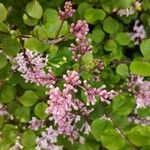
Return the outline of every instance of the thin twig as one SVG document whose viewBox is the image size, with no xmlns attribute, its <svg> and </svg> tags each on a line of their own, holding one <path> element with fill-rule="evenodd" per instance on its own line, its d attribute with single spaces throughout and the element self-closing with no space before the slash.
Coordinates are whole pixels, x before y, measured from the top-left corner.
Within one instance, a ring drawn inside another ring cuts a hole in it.
<svg viewBox="0 0 150 150">
<path fill-rule="evenodd" d="M 64 23 L 64 20 L 62 20 L 62 21 L 59 28 L 55 37 L 55 39 L 57 39 L 61 30 Z"/>
<path fill-rule="evenodd" d="M 116 128 L 117 132 L 119 132 L 121 135 L 125 140 L 132 148 L 132 150 L 138 150 L 138 148 L 132 143 L 124 132 L 116 123 L 113 119 L 112 116 L 107 114 L 107 115 L 110 119 L 112 122 L 114 127 Z"/>
</svg>

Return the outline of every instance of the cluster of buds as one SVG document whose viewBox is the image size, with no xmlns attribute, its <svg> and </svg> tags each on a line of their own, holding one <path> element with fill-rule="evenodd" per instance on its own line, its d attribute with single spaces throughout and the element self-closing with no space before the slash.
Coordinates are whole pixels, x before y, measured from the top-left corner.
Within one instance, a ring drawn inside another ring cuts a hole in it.
<svg viewBox="0 0 150 150">
<path fill-rule="evenodd" d="M 28 128 L 30 128 L 32 130 L 36 131 L 40 128 L 43 127 L 44 123 L 44 121 L 42 120 L 37 119 L 36 117 L 32 117 L 32 120 L 29 121 L 29 125 Z"/>
<path fill-rule="evenodd" d="M 111 102 L 111 101 L 116 94 L 116 92 L 112 90 L 111 91 L 107 91 L 106 86 L 104 85 L 98 88 L 93 88 L 88 84 L 86 80 L 82 83 L 84 83 L 85 90 L 85 94 L 87 97 L 87 105 L 91 105 L 90 104 L 94 105 L 96 102 L 96 97 L 99 97 L 102 102 L 106 102 L 108 104 L 112 103 Z"/>
<path fill-rule="evenodd" d="M 71 1 L 66 1 L 64 7 L 64 11 L 62 11 L 59 7 L 59 16 L 61 20 L 63 20 L 68 19 L 68 18 L 73 16 L 75 12 L 75 9 L 72 8 L 72 4 Z"/>
<path fill-rule="evenodd" d="M 49 150 L 62 150 L 63 148 L 62 146 L 56 145 L 54 144 L 57 143 L 58 132 L 55 130 L 50 126 L 50 127 L 46 129 L 47 130 L 43 132 L 41 137 L 37 137 L 36 141 L 37 145 L 36 150 L 44 150 L 42 149 Z"/>
<path fill-rule="evenodd" d="M 139 20 L 136 20 L 133 28 L 133 31 L 130 35 L 132 42 L 133 40 L 135 45 L 139 45 L 142 40 L 146 37 L 146 33 L 143 25 L 140 24 Z"/>
<path fill-rule="evenodd" d="M 136 100 L 137 106 L 137 108 L 148 107 L 150 106 L 150 83 L 149 81 L 145 81 L 143 77 L 135 76 L 132 75 L 130 79 L 130 81 L 128 81 L 129 92 L 133 92 L 132 93 L 134 96 Z"/>
<path fill-rule="evenodd" d="M 129 122 L 133 124 L 138 124 L 144 126 L 149 126 L 150 124 L 150 117 L 145 117 L 133 116 L 129 116 L 128 119 Z"/>
<path fill-rule="evenodd" d="M 121 16 L 126 16 L 127 17 L 134 14 L 136 10 L 141 10 L 141 4 L 142 6 L 141 2 L 136 0 L 133 4 L 133 5 L 128 8 L 126 8 L 122 9 L 124 8 L 120 9 L 115 8 L 114 7 L 113 12 L 116 12 L 118 16 L 123 17 Z"/>
<path fill-rule="evenodd" d="M 21 75 L 25 80 L 27 82 L 35 83 L 37 85 L 50 86 L 51 84 L 55 84 L 55 78 L 53 73 L 51 69 L 49 67 L 47 74 L 44 69 L 46 66 L 48 61 L 47 57 L 44 57 L 40 54 L 39 53 L 28 50 L 24 50 L 24 51 L 18 54 L 15 58 L 15 63 L 16 63 L 12 68 L 13 70 L 17 70 L 22 73 Z"/>
<path fill-rule="evenodd" d="M 91 40 L 86 37 L 87 33 L 88 35 L 89 29 L 87 22 L 85 20 L 81 21 L 83 20 L 78 20 L 76 24 L 75 23 L 71 24 L 70 31 L 70 33 L 74 35 L 76 38 L 76 43 L 72 43 L 70 49 L 72 52 L 73 56 L 73 60 L 76 61 L 80 60 L 83 55 L 92 50 Z"/>
</svg>

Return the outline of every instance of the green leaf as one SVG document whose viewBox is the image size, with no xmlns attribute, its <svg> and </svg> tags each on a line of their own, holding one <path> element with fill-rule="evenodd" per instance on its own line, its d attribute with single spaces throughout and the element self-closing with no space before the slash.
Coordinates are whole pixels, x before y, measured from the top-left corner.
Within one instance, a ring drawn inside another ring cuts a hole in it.
<svg viewBox="0 0 150 150">
<path fill-rule="evenodd" d="M 96 42 L 97 43 L 101 42 L 104 38 L 105 37 L 105 33 L 100 29 L 96 29 L 92 31 L 92 40 Z"/>
<path fill-rule="evenodd" d="M 140 48 L 141 52 L 146 59 L 150 59 L 150 39 L 148 39 L 144 40 L 140 45 Z"/>
<path fill-rule="evenodd" d="M 86 10 L 92 6 L 88 3 L 84 2 L 82 3 L 80 3 L 78 7 L 78 14 L 81 16 L 83 16 Z"/>
<path fill-rule="evenodd" d="M 21 44 L 19 43 L 17 39 L 14 39 L 10 37 L 7 37 L 3 39 L 2 44 L 2 48 L 7 55 L 14 56 L 19 52 L 21 48 Z"/>
<path fill-rule="evenodd" d="M 35 0 L 34 0 L 30 2 L 29 2 L 26 7 L 26 11 L 30 17 L 37 18 L 35 19 L 40 19 L 42 15 L 43 11 L 41 5 L 39 4 L 40 3 Z"/>
<path fill-rule="evenodd" d="M 99 9 L 90 8 L 86 10 L 84 16 L 88 23 L 94 24 L 95 22 L 99 20 L 103 20 L 104 19 L 106 14 L 105 13 L 103 10 Z"/>
<path fill-rule="evenodd" d="M 35 104 L 37 102 L 38 98 L 37 94 L 33 91 L 29 90 L 25 92 L 19 99 L 21 103 L 25 106 L 31 106 Z"/>
<path fill-rule="evenodd" d="M 1 14 L 0 17 L 0 21 L 2 21 L 6 20 L 7 16 L 7 10 L 3 4 L 1 2 L 0 5 L 0 10 Z"/>
<path fill-rule="evenodd" d="M 137 126 L 131 129 L 131 130 L 127 132 L 127 135 L 130 141 L 134 144 L 138 146 L 143 146 L 150 145 L 150 126 Z"/>
<path fill-rule="evenodd" d="M 117 40 L 118 44 L 123 45 L 128 45 L 130 41 L 130 39 L 129 34 L 124 32 L 119 32 L 121 33 L 118 33 L 116 37 L 116 42 Z"/>
<path fill-rule="evenodd" d="M 116 51 L 118 47 L 117 48 L 117 43 L 113 40 L 109 40 L 105 43 L 104 48 L 106 51 Z"/>
<path fill-rule="evenodd" d="M 113 113 L 116 114 L 124 116 L 128 115 L 133 109 L 135 105 L 134 99 L 131 97 L 127 95 L 119 95 L 114 98 L 112 103 Z"/>
<path fill-rule="evenodd" d="M 7 103 L 11 101 L 15 98 L 15 89 L 11 86 L 5 86 L 1 91 L 1 97 L 2 99 L 0 101 L 4 103 Z"/>
<path fill-rule="evenodd" d="M 8 63 L 7 60 L 6 56 L 2 54 L 0 54 L 0 69 L 5 67 L 7 64 Z"/>
<path fill-rule="evenodd" d="M 29 149 L 35 147 L 36 142 L 35 144 L 36 136 L 36 134 L 32 131 L 28 129 L 29 130 L 24 131 L 24 132 L 21 138 L 21 144 L 22 144 L 24 148 L 28 148 Z"/>
<path fill-rule="evenodd" d="M 6 32 L 7 33 L 8 32 L 8 28 L 6 24 L 2 22 L 0 22 L 0 31 L 2 32 Z"/>
<path fill-rule="evenodd" d="M 121 150 L 125 145 L 126 147 L 126 142 L 120 134 L 115 130 L 109 130 L 111 129 L 107 130 L 102 134 L 101 139 L 103 146 L 109 149 L 110 150 Z"/>
<path fill-rule="evenodd" d="M 26 14 L 23 14 L 23 20 L 26 25 L 30 26 L 34 26 L 38 23 L 38 19 L 34 18 L 31 17 Z"/>
<path fill-rule="evenodd" d="M 100 141 L 101 139 L 102 134 L 107 130 L 113 128 L 112 123 L 109 121 L 107 120 L 97 119 L 93 121 L 91 127 L 91 131 L 93 135 L 97 141 Z"/>
<path fill-rule="evenodd" d="M 93 54 L 91 52 L 87 52 L 82 58 L 83 63 L 85 64 L 89 64 L 93 62 Z"/>
<path fill-rule="evenodd" d="M 5 124 L 5 125 L 2 130 L 2 138 L 5 143 L 5 145 L 8 144 L 9 145 L 14 144 L 16 139 L 17 133 L 17 127 L 13 125 L 9 124 Z"/>
<path fill-rule="evenodd" d="M 21 122 L 25 123 L 30 121 L 30 109 L 27 107 L 19 107 L 15 110 L 15 114 L 14 112 L 16 119 L 17 119 Z"/>
<path fill-rule="evenodd" d="M 129 73 L 128 66 L 125 64 L 119 64 L 116 69 L 117 74 L 118 74 L 124 77 L 127 77 Z"/>
<path fill-rule="evenodd" d="M 150 76 L 150 63 L 142 61 L 133 61 L 130 66 L 130 69 L 133 74 L 144 76 Z"/>
<path fill-rule="evenodd" d="M 45 120 L 48 115 L 45 113 L 47 107 L 48 107 L 46 103 L 41 102 L 37 104 L 34 109 L 34 112 L 39 118 L 44 120 L 44 118 Z"/>
<path fill-rule="evenodd" d="M 45 51 L 48 47 L 49 46 L 45 44 L 38 40 L 39 39 L 34 38 L 30 38 L 26 40 L 25 39 L 24 47 L 31 50 L 41 52 L 41 53 Z"/>
<path fill-rule="evenodd" d="M 111 17 L 107 17 L 103 22 L 103 28 L 105 32 L 112 34 L 112 33 L 116 33 L 118 31 L 119 27 L 119 23 L 116 21 L 118 20 L 116 20 Z"/>
</svg>

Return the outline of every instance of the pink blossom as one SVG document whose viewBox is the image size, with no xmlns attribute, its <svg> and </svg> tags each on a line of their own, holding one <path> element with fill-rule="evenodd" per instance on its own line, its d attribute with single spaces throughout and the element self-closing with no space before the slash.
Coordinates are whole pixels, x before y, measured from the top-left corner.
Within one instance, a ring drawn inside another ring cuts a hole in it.
<svg viewBox="0 0 150 150">
<path fill-rule="evenodd" d="M 135 44 L 135 45 L 139 45 L 142 40 L 146 37 L 146 33 L 143 25 L 140 25 L 140 24 L 139 20 L 136 20 L 133 28 L 133 32 L 130 34 L 132 42 L 133 40 Z"/>
<path fill-rule="evenodd" d="M 64 10 L 63 12 L 60 8 L 59 11 L 59 16 L 61 20 L 63 20 L 68 19 L 68 18 L 73 16 L 75 12 L 75 9 L 72 8 L 72 2 L 70 1 L 66 1 L 65 3 Z"/>
<path fill-rule="evenodd" d="M 50 127 L 46 129 L 47 130 L 43 132 L 41 137 L 37 137 L 36 141 L 37 145 L 36 150 L 44 150 L 42 149 L 51 150 L 62 150 L 63 148 L 62 146 L 56 145 L 55 144 L 57 141 L 58 133 L 55 129 L 54 131 L 53 129 L 50 125 Z"/>
<path fill-rule="evenodd" d="M 141 77 L 137 76 L 137 77 L 132 75 L 130 81 L 128 83 L 129 91 L 131 91 L 134 95 L 135 99 L 136 97 L 137 108 L 145 107 L 149 107 L 150 105 L 150 83 L 149 81 L 145 81 L 143 77 Z"/>
<path fill-rule="evenodd" d="M 38 85 L 43 85 L 50 86 L 51 84 L 55 84 L 55 78 L 53 73 L 51 69 L 49 68 L 47 73 L 44 69 L 46 66 L 48 61 L 47 57 L 43 57 L 42 54 L 28 50 L 25 50 L 25 51 L 18 54 L 15 59 L 16 63 L 16 65 L 12 67 L 12 68 L 17 70 L 22 73 L 21 75 L 25 80 L 25 82 L 32 82 L 37 84 Z"/>
<path fill-rule="evenodd" d="M 37 119 L 36 117 L 32 117 L 32 120 L 29 121 L 29 126 L 27 127 L 35 131 L 36 131 L 41 127 L 44 125 L 44 121 L 42 120 Z"/>
<path fill-rule="evenodd" d="M 91 42 L 91 40 L 86 38 L 86 37 L 81 38 L 83 39 L 76 38 L 76 43 L 72 43 L 70 49 L 72 52 L 73 56 L 73 60 L 76 61 L 80 60 L 83 55 L 90 51 L 92 52 L 93 45 L 92 47 Z"/>
<path fill-rule="evenodd" d="M 75 35 L 76 38 L 81 39 L 86 36 L 89 31 L 89 28 L 87 22 L 85 20 L 81 21 L 83 20 L 78 20 L 76 24 L 74 23 L 71 24 L 70 31 L 71 34 Z"/>
<path fill-rule="evenodd" d="M 15 145 L 13 145 L 13 146 L 8 149 L 10 150 L 19 150 L 23 149 L 23 147 L 20 142 L 20 136 L 17 136 L 16 139 Z"/>
</svg>

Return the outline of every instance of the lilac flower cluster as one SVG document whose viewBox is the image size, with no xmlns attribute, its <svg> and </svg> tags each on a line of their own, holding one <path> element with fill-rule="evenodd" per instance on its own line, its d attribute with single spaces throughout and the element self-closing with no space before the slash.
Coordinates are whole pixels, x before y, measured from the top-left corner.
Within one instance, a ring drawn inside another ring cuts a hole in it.
<svg viewBox="0 0 150 150">
<path fill-rule="evenodd" d="M 133 32 L 130 34 L 132 42 L 133 40 L 135 45 L 139 45 L 142 40 L 146 37 L 146 33 L 143 25 L 140 25 L 140 24 L 139 20 L 136 20 L 133 28 Z"/>
<path fill-rule="evenodd" d="M 42 54 L 28 50 L 26 50 L 20 53 L 15 57 L 16 65 L 15 65 L 12 67 L 15 71 L 15 69 L 22 73 L 21 76 L 26 80 L 24 81 L 33 83 L 32 82 L 38 85 L 38 86 L 41 85 L 48 86 L 52 84 L 55 84 L 55 78 L 53 73 L 51 69 L 49 67 L 47 74 L 44 69 L 46 67 L 48 59 L 46 58 L 48 57 L 43 57 Z"/>
<path fill-rule="evenodd" d="M 87 33 L 88 35 L 89 29 L 87 22 L 85 20 L 81 21 L 83 20 L 78 20 L 76 24 L 75 23 L 71 24 L 70 31 L 70 33 L 74 35 L 76 38 L 76 43 L 72 43 L 70 49 L 72 52 L 73 56 L 73 60 L 76 61 L 80 60 L 83 55 L 88 52 L 92 50 L 91 40 L 86 37 Z"/>
<path fill-rule="evenodd" d="M 56 141 L 57 142 L 58 133 L 55 129 L 54 131 L 53 129 L 50 125 L 50 127 L 46 129 L 47 130 L 43 132 L 41 137 L 37 137 L 36 141 L 37 145 L 36 150 L 44 150 L 42 149 L 51 150 L 62 150 L 62 146 L 55 145 Z"/>
<path fill-rule="evenodd" d="M 133 15 L 136 11 L 137 10 L 141 10 L 141 5 L 142 5 L 140 1 L 136 1 L 132 4 L 134 5 L 129 7 L 130 8 L 126 8 L 122 9 L 124 8 L 120 9 L 116 9 L 118 8 L 113 9 L 113 12 L 116 12 L 118 16 L 119 14 L 120 17 L 124 16 L 129 17 L 127 16 Z"/>
<path fill-rule="evenodd" d="M 85 94 L 87 97 L 87 105 L 91 105 L 90 104 L 94 105 L 96 102 L 96 97 L 99 97 L 102 102 L 107 102 L 105 103 L 110 104 L 112 99 L 116 94 L 114 90 L 109 91 L 109 93 L 106 89 L 106 86 L 104 85 L 99 88 L 93 88 L 88 84 L 86 80 L 82 83 L 84 83 L 85 90 Z"/>
<path fill-rule="evenodd" d="M 27 127 L 33 130 L 36 131 L 44 125 L 44 121 L 42 120 L 37 119 L 36 117 L 32 117 L 32 120 L 29 121 L 29 126 Z"/>
<path fill-rule="evenodd" d="M 64 11 L 62 11 L 59 7 L 59 16 L 61 20 L 63 20 L 68 19 L 68 18 L 73 16 L 75 12 L 75 9 L 72 8 L 72 3 L 70 1 L 66 1 L 64 7 Z"/>
<path fill-rule="evenodd" d="M 133 116 L 129 116 L 128 119 L 129 122 L 133 124 L 138 124 L 144 126 L 149 126 L 150 124 L 150 117 L 145 117 Z"/>
<path fill-rule="evenodd" d="M 73 97 L 70 93 L 73 92 L 77 93 L 77 85 L 78 87 L 81 83 L 80 79 L 79 78 L 79 74 L 75 71 L 67 71 L 67 75 L 64 75 L 63 77 L 66 82 L 64 85 L 64 89 L 62 90 L 61 90 L 57 87 L 51 86 L 51 88 L 49 92 L 46 93 L 49 95 L 49 100 L 48 102 L 49 106 L 46 111 L 46 112 L 51 114 L 50 120 L 54 120 L 54 122 L 57 126 L 57 130 L 59 134 L 66 135 L 73 144 L 74 140 L 80 139 L 83 137 L 80 137 L 79 133 L 81 132 L 80 129 L 76 128 L 76 123 L 81 120 L 81 116 L 88 116 L 91 111 L 92 110 L 88 110 L 86 106 L 79 100 Z M 86 130 L 85 133 L 88 133 L 89 129 L 87 121 L 83 126 L 83 127 L 81 128 Z"/>
<path fill-rule="evenodd" d="M 145 107 L 149 107 L 150 105 L 150 83 L 149 81 L 145 81 L 143 77 L 139 77 L 139 76 L 137 77 L 132 75 L 130 81 L 128 83 L 129 91 L 133 93 L 135 97 L 137 105 L 137 108 Z"/>
</svg>

